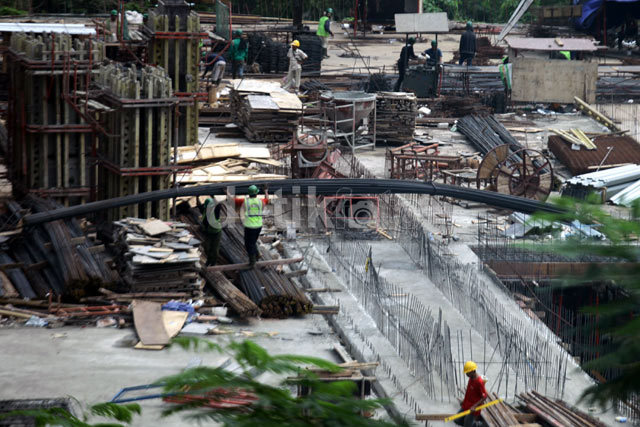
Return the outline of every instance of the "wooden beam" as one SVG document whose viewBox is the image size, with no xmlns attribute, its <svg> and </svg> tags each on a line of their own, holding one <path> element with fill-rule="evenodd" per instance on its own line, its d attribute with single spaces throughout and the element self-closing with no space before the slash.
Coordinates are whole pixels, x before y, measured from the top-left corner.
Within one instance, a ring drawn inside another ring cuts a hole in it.
<svg viewBox="0 0 640 427">
<path fill-rule="evenodd" d="M 450 414 L 416 414 L 415 420 L 420 421 L 442 421 L 446 418 L 452 415 Z"/>
<path fill-rule="evenodd" d="M 526 413 L 513 413 L 514 416 L 516 420 L 520 423 L 533 423 L 537 419 L 537 415 L 536 414 Z"/>
<path fill-rule="evenodd" d="M 304 257 L 299 257 L 295 258 L 280 259 L 272 260 L 268 260 L 256 262 L 254 267 L 257 268 L 271 266 L 275 266 L 296 263 L 302 261 Z M 233 264 L 219 265 L 207 267 L 207 270 L 212 272 L 219 271 L 236 271 L 252 269 L 249 263 L 243 263 L 241 264 Z"/>
</svg>

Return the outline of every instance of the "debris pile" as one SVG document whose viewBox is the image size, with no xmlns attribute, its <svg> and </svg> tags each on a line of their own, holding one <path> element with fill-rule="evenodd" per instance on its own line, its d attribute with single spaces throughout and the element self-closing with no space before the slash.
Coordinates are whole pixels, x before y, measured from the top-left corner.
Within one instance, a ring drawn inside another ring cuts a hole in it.
<svg viewBox="0 0 640 427">
<path fill-rule="evenodd" d="M 302 109 L 302 104 L 296 95 L 290 93 L 283 89 L 276 83 L 251 80 L 243 80 L 236 84 L 231 92 L 231 107 L 233 120 L 242 130 L 249 141 L 270 143 L 277 142 L 286 142 L 290 141 L 297 127 Z"/>
<path fill-rule="evenodd" d="M 376 131 L 377 139 L 389 142 L 403 144 L 412 141 L 416 124 L 417 100 L 415 94 L 394 92 L 378 92 L 376 98 Z"/>
<path fill-rule="evenodd" d="M 191 168 L 178 176 L 177 181 L 181 184 L 188 184 L 267 179 L 283 179 L 287 176 L 276 174 L 266 173 L 261 169 L 265 167 L 281 167 L 282 163 L 271 158 L 268 148 L 249 145 L 229 144 L 199 145 L 178 147 L 177 161 L 178 165 L 187 165 Z"/>
<path fill-rule="evenodd" d="M 127 218 L 115 222 L 114 238 L 116 250 L 120 253 L 118 257 L 121 277 L 131 292 L 168 291 L 200 293 L 204 284 L 198 274 L 200 258 L 199 242 L 188 229 L 188 225 L 180 222 L 167 222 L 154 219 Z"/>
</svg>

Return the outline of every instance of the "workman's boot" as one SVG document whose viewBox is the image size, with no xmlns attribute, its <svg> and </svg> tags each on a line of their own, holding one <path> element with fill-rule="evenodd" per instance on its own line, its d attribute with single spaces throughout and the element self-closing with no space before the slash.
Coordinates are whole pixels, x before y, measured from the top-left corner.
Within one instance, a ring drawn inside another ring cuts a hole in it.
<svg viewBox="0 0 640 427">
<path fill-rule="evenodd" d="M 249 264 L 250 268 L 253 268 L 255 266 L 256 260 L 256 256 L 254 255 L 250 255 L 249 258 Z"/>
<path fill-rule="evenodd" d="M 330 56 L 328 54 L 328 48 L 323 48 L 323 58 L 329 58 Z"/>
</svg>

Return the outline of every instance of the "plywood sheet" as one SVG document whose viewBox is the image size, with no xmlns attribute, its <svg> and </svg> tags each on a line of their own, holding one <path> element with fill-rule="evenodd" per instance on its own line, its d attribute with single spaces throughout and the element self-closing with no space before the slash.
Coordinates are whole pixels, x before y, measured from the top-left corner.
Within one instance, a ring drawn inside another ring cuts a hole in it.
<svg viewBox="0 0 640 427">
<path fill-rule="evenodd" d="M 164 324 L 161 307 L 160 303 L 138 300 L 132 301 L 133 312 L 133 316 L 135 328 L 139 338 L 143 345 L 165 345 L 169 343 L 170 339 L 168 334 L 165 329 Z"/>
<path fill-rule="evenodd" d="M 277 105 L 280 109 L 295 110 L 302 110 L 302 103 L 296 94 L 286 92 L 278 91 L 270 93 L 273 100 Z"/>
<path fill-rule="evenodd" d="M 153 237 L 167 232 L 171 231 L 171 227 L 163 221 L 159 220 L 150 220 L 138 225 L 144 230 L 145 234 Z"/>
<path fill-rule="evenodd" d="M 598 71 L 596 63 L 580 61 L 556 60 L 545 60 L 529 58 L 515 58 L 513 62 L 512 75 L 512 100 L 527 102 L 544 102 L 573 103 L 575 95 L 589 103 L 595 102 L 596 84 Z"/>
<path fill-rule="evenodd" d="M 395 14 L 396 33 L 447 33 L 449 30 L 448 21 L 446 12 L 439 12 L 435 13 L 409 13 Z"/>
</svg>

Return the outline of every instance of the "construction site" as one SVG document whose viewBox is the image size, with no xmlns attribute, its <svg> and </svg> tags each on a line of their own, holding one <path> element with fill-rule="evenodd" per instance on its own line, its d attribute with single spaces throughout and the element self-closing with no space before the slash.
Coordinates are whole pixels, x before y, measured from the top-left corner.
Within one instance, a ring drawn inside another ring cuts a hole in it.
<svg viewBox="0 0 640 427">
<path fill-rule="evenodd" d="M 131 426 L 198 425 L 180 414 L 162 415 L 180 397 L 154 388 L 160 378 L 202 366 L 223 366 L 231 372 L 240 367 L 218 353 L 190 353 L 170 344 L 175 337 L 196 337 L 220 344 L 251 339 L 271 353 L 316 356 L 348 369 L 341 375 L 329 374 L 321 380 L 355 382 L 359 399 L 386 398 L 390 402 L 366 417 L 411 425 L 452 426 L 451 416 L 464 408 L 470 360 L 488 392 L 474 426 L 577 426 L 640 425 L 640 396 L 633 395 L 602 408 L 581 398 L 590 387 L 619 379 L 623 370 L 584 367 L 615 350 L 615 341 L 588 307 L 607 307 L 630 296 L 624 286 L 591 273 L 600 266 L 627 268 L 619 258 L 584 253 L 576 257 L 551 249 L 553 242 L 597 242 L 612 245 L 598 223 L 544 221 L 537 214 L 565 214 L 560 199 L 589 200 L 613 218 L 635 220 L 633 207 L 640 198 L 640 49 L 637 28 L 639 2 L 580 2 L 548 7 L 521 0 L 503 23 L 456 21 L 445 12 L 427 13 L 421 1 L 340 1 L 306 9 L 304 0 L 292 0 L 287 11 L 252 1 L 214 0 L 205 12 L 182 0 L 163 0 L 143 13 L 131 12 L 121 0 L 110 14 L 34 14 L 0 17 L 0 359 L 4 387 L 0 388 L 0 415 L 15 410 L 61 407 L 73 412 L 78 403 L 140 403 L 142 410 Z M 250 410 L 256 398 L 248 393 L 245 400 L 206 401 L 203 407 Z M 37 425 L 29 416 L 0 417 L 0 426 Z M 260 217 L 254 247 L 246 240 L 255 216 Z M 274 385 L 278 378 L 257 372 L 256 379 Z M 638 320 L 636 299 L 625 317 Z M 473 52 L 462 48 L 471 33 Z M 569 275 L 580 285 L 563 286 Z M 249 212 L 257 198 L 258 215 Z"/>
</svg>

